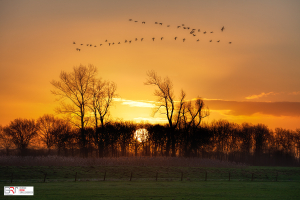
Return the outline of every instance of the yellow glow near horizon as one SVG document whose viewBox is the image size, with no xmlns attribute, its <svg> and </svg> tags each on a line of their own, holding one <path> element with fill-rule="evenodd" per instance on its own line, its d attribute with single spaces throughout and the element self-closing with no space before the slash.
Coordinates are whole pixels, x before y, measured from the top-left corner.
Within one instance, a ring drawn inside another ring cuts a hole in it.
<svg viewBox="0 0 300 200">
<path fill-rule="evenodd" d="M 0 83 L 1 87 L 0 100 L 0 125 L 6 125 L 16 118 L 37 118 L 45 114 L 55 113 L 54 110 L 58 103 L 50 92 L 53 88 L 49 81 L 58 79 L 60 71 L 71 72 L 74 66 L 92 64 L 98 68 L 97 78 L 116 82 L 118 98 L 111 108 L 110 120 L 120 119 L 139 122 L 162 123 L 167 122 L 166 117 L 158 112 L 153 118 L 152 114 L 157 99 L 153 94 L 155 87 L 144 85 L 147 71 L 153 70 L 163 78 L 167 76 L 173 81 L 175 100 L 179 98 L 181 88 L 187 93 L 186 99 L 192 99 L 201 96 L 213 113 L 203 121 L 225 119 L 235 122 L 265 123 L 270 127 L 278 126 L 292 129 L 299 128 L 300 110 L 299 48 L 300 14 L 299 9 L 300 1 L 229 1 L 171 1 L 144 1 L 132 0 L 130 4 L 126 1 L 66 1 L 0 1 L 0 22 L 1 26 L 0 49 Z M 266 102 L 287 102 L 279 105 L 254 104 L 255 101 Z M 163 22 L 161 26 L 155 22 Z M 130 44 L 124 40 L 132 40 Z M 190 32 L 195 28 L 194 35 Z M 225 30 L 221 31 L 223 25 Z"/>
</svg>

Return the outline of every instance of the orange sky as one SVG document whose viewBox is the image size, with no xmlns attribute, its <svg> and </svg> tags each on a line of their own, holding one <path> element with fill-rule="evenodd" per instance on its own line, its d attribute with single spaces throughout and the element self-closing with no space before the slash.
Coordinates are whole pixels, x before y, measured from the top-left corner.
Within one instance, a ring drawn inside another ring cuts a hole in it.
<svg viewBox="0 0 300 200">
<path fill-rule="evenodd" d="M 47 113 L 54 113 L 54 109 L 58 104 L 50 92 L 52 88 L 50 81 L 57 78 L 62 70 L 70 72 L 74 66 L 93 64 L 99 69 L 98 77 L 116 82 L 119 96 L 112 110 L 111 117 L 127 120 L 147 120 L 155 122 L 164 121 L 164 116 L 151 117 L 151 109 L 156 98 L 153 94 L 155 88 L 143 84 L 146 80 L 146 72 L 153 69 L 163 77 L 168 76 L 174 83 L 175 94 L 179 95 L 181 89 L 186 90 L 188 100 L 199 96 L 204 98 L 212 113 L 206 121 L 222 118 L 234 122 L 266 123 L 270 128 L 281 127 L 293 129 L 300 128 L 300 78 L 300 34 L 300 2 L 295 0 L 285 1 L 262 1 L 258 0 L 248 1 L 142 1 L 138 0 L 126 1 L 70 1 L 0 1 L 0 124 L 5 125 L 15 118 L 36 118 Z M 196 29 L 195 36 L 189 34 L 190 30 L 176 27 L 183 24 L 187 27 Z M 96 47 L 87 47 L 86 44 L 98 45 Z M 125 40 L 132 40 L 131 44 L 124 43 Z M 222 26 L 226 26 L 224 32 L 220 30 Z M 107 45 L 112 42 L 121 44 Z M 75 48 L 82 48 L 79 53 Z M 163 23 L 163 25 L 158 25 L 154 22 Z M 140 38 L 145 38 L 141 43 Z M 134 41 L 136 37 L 140 41 Z M 175 42 L 174 37 L 178 38 Z"/>
</svg>

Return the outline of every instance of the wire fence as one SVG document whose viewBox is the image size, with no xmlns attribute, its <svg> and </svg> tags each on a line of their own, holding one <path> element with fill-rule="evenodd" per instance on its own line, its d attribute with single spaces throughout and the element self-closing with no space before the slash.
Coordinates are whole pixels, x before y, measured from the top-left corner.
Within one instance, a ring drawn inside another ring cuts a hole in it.
<svg viewBox="0 0 300 200">
<path fill-rule="evenodd" d="M 266 181 L 270 182 L 285 181 L 300 181 L 300 172 L 299 168 L 268 168 L 263 169 L 257 168 L 229 168 L 231 169 L 223 168 L 220 169 L 216 168 L 187 168 L 165 167 L 102 167 L 98 166 L 82 167 L 55 167 L 57 168 L 43 166 L 45 167 L 1 167 L 0 182 L 7 183 L 36 182 L 71 182 L 94 181 L 173 181 L 234 181 Z"/>
</svg>

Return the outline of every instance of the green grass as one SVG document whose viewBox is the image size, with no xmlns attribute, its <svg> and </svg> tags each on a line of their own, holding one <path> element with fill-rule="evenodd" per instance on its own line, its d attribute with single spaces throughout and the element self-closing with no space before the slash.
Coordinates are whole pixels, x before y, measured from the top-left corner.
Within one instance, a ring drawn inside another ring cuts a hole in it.
<svg viewBox="0 0 300 200">
<path fill-rule="evenodd" d="M 34 186 L 34 197 L 24 197 L 19 196 L 15 197 L 11 196 L 7 199 L 70 199 L 74 200 L 85 199 L 151 199 L 155 200 L 164 199 L 176 199 L 180 200 L 187 199 L 228 199 L 232 200 L 237 199 L 262 199 L 266 200 L 271 199 L 273 200 L 278 199 L 300 199 L 300 186 L 299 182 L 264 182 L 212 181 L 202 181 L 198 182 L 188 181 L 166 181 L 162 182 L 148 181 L 134 181 L 130 182 L 126 181 L 101 181 L 97 182 L 53 182 L 43 183 L 31 182 L 16 184 L 19 186 Z M 3 186 L 8 184 L 2 184 L 1 191 L 3 195 Z M 0 196 L 1 198 L 5 196 Z"/>
</svg>

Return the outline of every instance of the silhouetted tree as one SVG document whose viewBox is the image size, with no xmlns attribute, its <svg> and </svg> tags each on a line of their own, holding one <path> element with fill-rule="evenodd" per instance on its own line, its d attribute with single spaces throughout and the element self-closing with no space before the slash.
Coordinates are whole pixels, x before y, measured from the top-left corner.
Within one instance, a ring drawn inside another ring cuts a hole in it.
<svg viewBox="0 0 300 200">
<path fill-rule="evenodd" d="M 36 120 L 39 128 L 38 131 L 40 138 L 40 139 L 46 146 L 48 150 L 48 154 L 50 153 L 50 149 L 55 145 L 55 137 L 54 133 L 56 133 L 55 129 L 56 129 L 59 123 L 55 117 L 53 116 L 55 115 L 46 114 Z"/>
<path fill-rule="evenodd" d="M 19 151 L 21 155 L 26 155 L 28 146 L 29 145 L 31 140 L 37 135 L 38 127 L 35 122 L 35 120 L 23 119 L 19 118 L 12 121 L 11 121 L 9 125 L 4 128 L 4 133 L 10 136 L 13 143 L 17 148 Z"/>
<path fill-rule="evenodd" d="M 109 110 L 113 101 L 113 99 L 117 96 L 116 93 L 116 85 L 114 82 L 104 81 L 100 80 L 102 79 L 94 79 L 91 85 L 91 90 L 90 90 L 92 98 L 91 99 L 89 106 L 93 112 L 94 113 L 95 121 L 95 127 L 98 127 L 98 120 L 100 120 L 101 126 L 103 126 L 106 118 L 109 116 Z"/>
<path fill-rule="evenodd" d="M 94 79 L 91 85 L 91 90 L 90 90 L 92 98 L 88 105 L 94 115 L 94 121 L 95 125 L 94 134 L 94 142 L 98 149 L 98 156 L 102 157 L 103 155 L 103 147 L 104 143 L 103 138 L 100 134 L 104 132 L 100 130 L 104 128 L 104 126 L 105 120 L 108 119 L 109 114 L 109 110 L 113 101 L 113 100 L 116 96 L 116 84 L 112 82 L 104 81 L 100 79 Z M 98 128 L 98 122 L 99 120 L 101 124 L 101 128 Z"/>
<path fill-rule="evenodd" d="M 239 137 L 241 141 L 241 148 L 242 152 L 249 154 L 252 148 L 253 148 L 254 140 L 254 128 L 251 124 L 247 123 L 243 123 L 241 129 L 241 131 L 239 133 Z"/>
<path fill-rule="evenodd" d="M 197 98 L 197 99 L 191 101 L 187 101 L 183 102 L 181 113 L 177 113 L 180 115 L 179 130 L 182 134 L 184 155 L 189 157 L 192 150 L 196 151 L 197 145 L 196 141 L 194 137 L 194 134 L 196 134 L 197 130 L 200 125 L 202 119 L 208 116 L 209 116 L 209 111 L 208 109 L 204 109 L 204 105 L 205 105 L 202 99 L 201 98 Z"/>
<path fill-rule="evenodd" d="M 63 149 L 66 156 L 66 151 L 69 146 L 68 145 L 68 144 L 72 144 L 71 140 L 75 137 L 76 133 L 76 129 L 72 129 L 72 127 L 70 123 L 64 120 L 60 119 L 56 119 L 54 125 L 53 129 L 51 131 L 50 135 L 54 136 L 54 144 L 58 150 L 58 155 L 60 155 L 61 149 Z"/>
<path fill-rule="evenodd" d="M 73 72 L 69 73 L 62 71 L 60 74 L 59 81 L 52 80 L 51 83 L 55 88 L 55 90 L 50 91 L 58 97 L 61 102 L 61 106 L 57 110 L 58 113 L 67 114 L 71 122 L 76 126 L 80 128 L 81 132 L 81 147 L 83 155 L 87 157 L 86 147 L 85 134 L 84 130 L 88 123 L 89 119 L 87 115 L 88 105 L 93 97 L 91 90 L 97 70 L 93 65 L 84 66 L 82 65 L 73 68 Z M 62 100 L 67 100 L 68 102 L 64 101 Z"/>
<path fill-rule="evenodd" d="M 9 149 L 15 146 L 14 145 L 12 142 L 12 136 L 7 134 L 6 135 L 4 131 L 5 127 L 2 127 L 0 124 L 0 147 L 5 149 L 7 157 L 9 154 Z"/>
<path fill-rule="evenodd" d="M 156 125 L 148 126 L 147 131 L 148 129 L 149 139 L 154 146 L 153 148 L 154 156 L 157 156 L 159 152 L 160 156 L 164 156 L 164 153 L 165 145 L 167 137 L 166 130 L 167 129 L 165 126 L 158 124 L 154 124 Z"/>
<path fill-rule="evenodd" d="M 154 114 L 158 112 L 159 111 L 164 110 L 160 113 L 166 115 L 168 121 L 169 129 L 167 136 L 166 151 L 166 156 L 169 156 L 170 146 L 171 144 L 172 148 L 172 157 L 176 156 L 176 151 L 175 147 L 176 143 L 175 130 L 179 122 L 180 114 L 181 116 L 182 107 L 184 103 L 184 99 L 186 95 L 184 91 L 182 89 L 181 93 L 180 100 L 176 102 L 173 89 L 173 85 L 170 79 L 167 77 L 163 80 L 157 75 L 155 71 L 148 71 L 147 74 L 148 78 L 146 82 L 145 81 L 145 85 L 152 85 L 157 86 L 158 89 L 155 90 L 154 95 L 158 97 L 157 106 L 156 104 L 156 109 L 154 112 Z"/>
<path fill-rule="evenodd" d="M 128 147 L 133 137 L 134 133 L 136 130 L 136 124 L 135 124 L 132 122 L 120 121 L 122 122 L 116 122 L 115 125 L 116 126 L 119 137 L 119 142 L 121 149 L 121 156 L 126 156 L 127 151 L 126 150 Z"/>
</svg>

